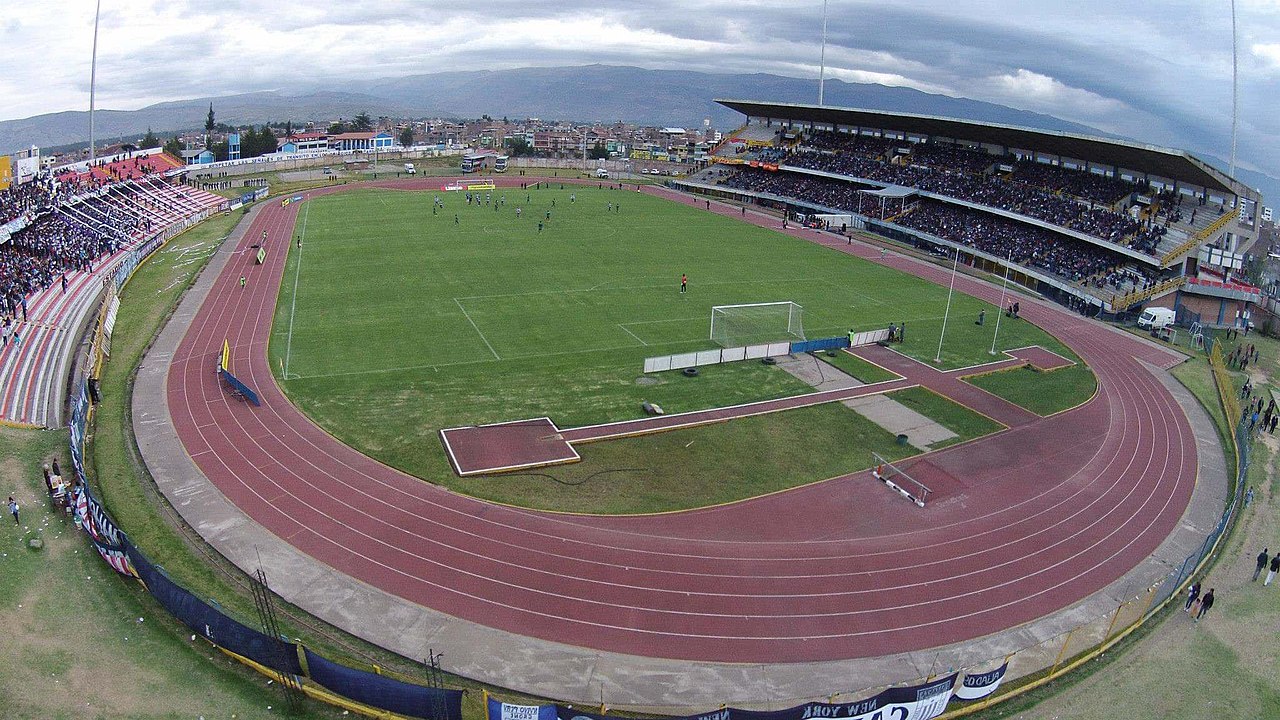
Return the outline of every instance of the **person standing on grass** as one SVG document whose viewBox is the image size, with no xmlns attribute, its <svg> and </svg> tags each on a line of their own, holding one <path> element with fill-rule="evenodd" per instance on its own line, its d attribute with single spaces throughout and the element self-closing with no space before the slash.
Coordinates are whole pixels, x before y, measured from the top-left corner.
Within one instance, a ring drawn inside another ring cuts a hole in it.
<svg viewBox="0 0 1280 720">
<path fill-rule="evenodd" d="M 1200 608 L 1195 618 L 1196 622 L 1206 614 L 1210 610 L 1214 603 L 1214 590 L 1212 587 L 1201 599 Z"/>
<path fill-rule="evenodd" d="M 1268 586 L 1274 579 L 1277 573 L 1280 572 L 1280 553 L 1277 553 L 1272 559 L 1269 567 L 1267 576 L 1263 586 Z"/>
<path fill-rule="evenodd" d="M 685 293 L 687 289 L 687 275 L 682 273 L 680 284 L 680 293 Z"/>
<path fill-rule="evenodd" d="M 1252 577 L 1252 581 L 1257 581 L 1262 570 L 1267 566 L 1269 558 L 1268 554 L 1269 548 L 1265 548 L 1257 557 L 1255 571 Z"/>
<path fill-rule="evenodd" d="M 1197 581 L 1191 585 L 1188 591 L 1188 597 L 1184 606 L 1184 612 L 1189 613 L 1200 596 L 1201 584 Z"/>
<path fill-rule="evenodd" d="M 14 519 L 16 525 L 20 525 L 19 512 L 19 506 L 15 499 L 10 495 L 8 498 L 8 509 Z"/>
</svg>

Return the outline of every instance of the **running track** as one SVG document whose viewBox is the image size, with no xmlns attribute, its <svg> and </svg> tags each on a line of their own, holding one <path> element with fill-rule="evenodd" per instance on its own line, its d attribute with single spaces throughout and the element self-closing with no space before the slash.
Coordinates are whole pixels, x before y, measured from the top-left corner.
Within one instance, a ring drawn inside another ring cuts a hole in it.
<svg viewBox="0 0 1280 720">
<path fill-rule="evenodd" d="M 439 611 L 511 632 L 600 650 L 673 659 L 739 662 L 795 662 L 878 656 L 961 642 L 1036 619 L 1102 589 L 1151 554 L 1176 525 L 1191 497 L 1198 465 L 1190 424 L 1172 396 L 1139 360 L 1171 367 L 1181 358 L 1041 302 L 1023 299 L 1023 317 L 1058 336 L 1093 368 L 1101 387 L 1094 399 L 1077 409 L 1015 427 L 992 437 L 920 457 L 910 471 L 934 490 L 929 507 L 918 511 L 863 472 L 728 506 L 657 516 L 611 517 L 554 514 L 497 506 L 448 492 L 385 467 L 332 439 L 290 404 L 275 384 L 266 355 L 276 293 L 300 204 L 268 206 L 259 214 L 190 326 L 168 370 L 166 393 L 176 432 L 201 471 L 248 516 L 303 552 L 359 580 Z M 932 265 L 827 236 L 793 228 L 791 233 L 945 284 L 949 272 Z M 233 369 L 263 397 L 260 409 L 237 400 L 220 388 L 212 366 L 225 336 L 231 340 Z M 961 275 L 956 289 L 998 303 L 999 290 Z M 266 228 L 270 237 L 266 265 L 254 267 L 250 249 Z M 440 179 L 391 184 L 398 188 L 436 188 Z M 775 221 L 754 214 L 743 219 L 765 225 Z M 712 210 L 737 217 L 738 210 L 712 205 Z M 685 196 L 651 189 L 686 204 Z"/>
</svg>

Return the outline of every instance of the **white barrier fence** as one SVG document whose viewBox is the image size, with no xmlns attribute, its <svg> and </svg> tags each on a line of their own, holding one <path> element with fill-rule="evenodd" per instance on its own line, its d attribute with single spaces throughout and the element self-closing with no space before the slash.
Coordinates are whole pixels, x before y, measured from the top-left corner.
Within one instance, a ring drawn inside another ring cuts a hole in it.
<svg viewBox="0 0 1280 720">
<path fill-rule="evenodd" d="M 720 348 L 688 353 L 645 358 L 643 373 L 657 372 L 746 360 L 780 356 L 790 354 L 790 342 L 781 342 L 730 348 Z"/>
<path fill-rule="evenodd" d="M 853 334 L 847 338 L 841 337 L 793 342 L 781 342 L 729 348 L 719 348 L 693 352 L 645 358 L 643 373 L 658 372 L 769 357 L 776 357 L 790 354 L 847 347 L 859 347 L 889 340 L 889 329 L 883 328 Z"/>
</svg>

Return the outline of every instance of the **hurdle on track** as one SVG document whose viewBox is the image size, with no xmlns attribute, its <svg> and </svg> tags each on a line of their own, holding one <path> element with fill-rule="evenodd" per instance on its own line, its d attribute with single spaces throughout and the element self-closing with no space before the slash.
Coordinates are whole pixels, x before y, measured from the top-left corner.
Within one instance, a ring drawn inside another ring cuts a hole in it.
<svg viewBox="0 0 1280 720">
<path fill-rule="evenodd" d="M 919 482 L 903 471 L 876 453 L 872 451 L 873 463 L 872 475 L 919 507 L 924 508 L 928 496 L 931 492 L 930 488 Z"/>
</svg>

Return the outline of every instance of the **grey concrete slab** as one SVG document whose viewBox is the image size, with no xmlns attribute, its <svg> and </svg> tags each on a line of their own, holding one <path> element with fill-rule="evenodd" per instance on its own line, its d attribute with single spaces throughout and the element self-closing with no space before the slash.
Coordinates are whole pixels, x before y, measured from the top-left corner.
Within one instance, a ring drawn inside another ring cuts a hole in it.
<svg viewBox="0 0 1280 720">
<path fill-rule="evenodd" d="M 877 395 L 845 401 L 841 403 L 892 434 L 907 434 L 911 445 L 923 451 L 928 451 L 933 444 L 954 438 L 956 434 L 933 420 L 884 395 Z M 778 367 L 820 391 L 860 387 L 865 384 L 828 363 L 806 354 L 778 358 Z"/>
<path fill-rule="evenodd" d="M 892 399 L 884 396 L 871 396 L 845 401 L 844 404 L 891 433 L 896 434 L 906 434 L 911 445 L 922 450 L 929 450 L 931 445 L 957 437 L 955 433 L 935 421 Z"/>
</svg>

